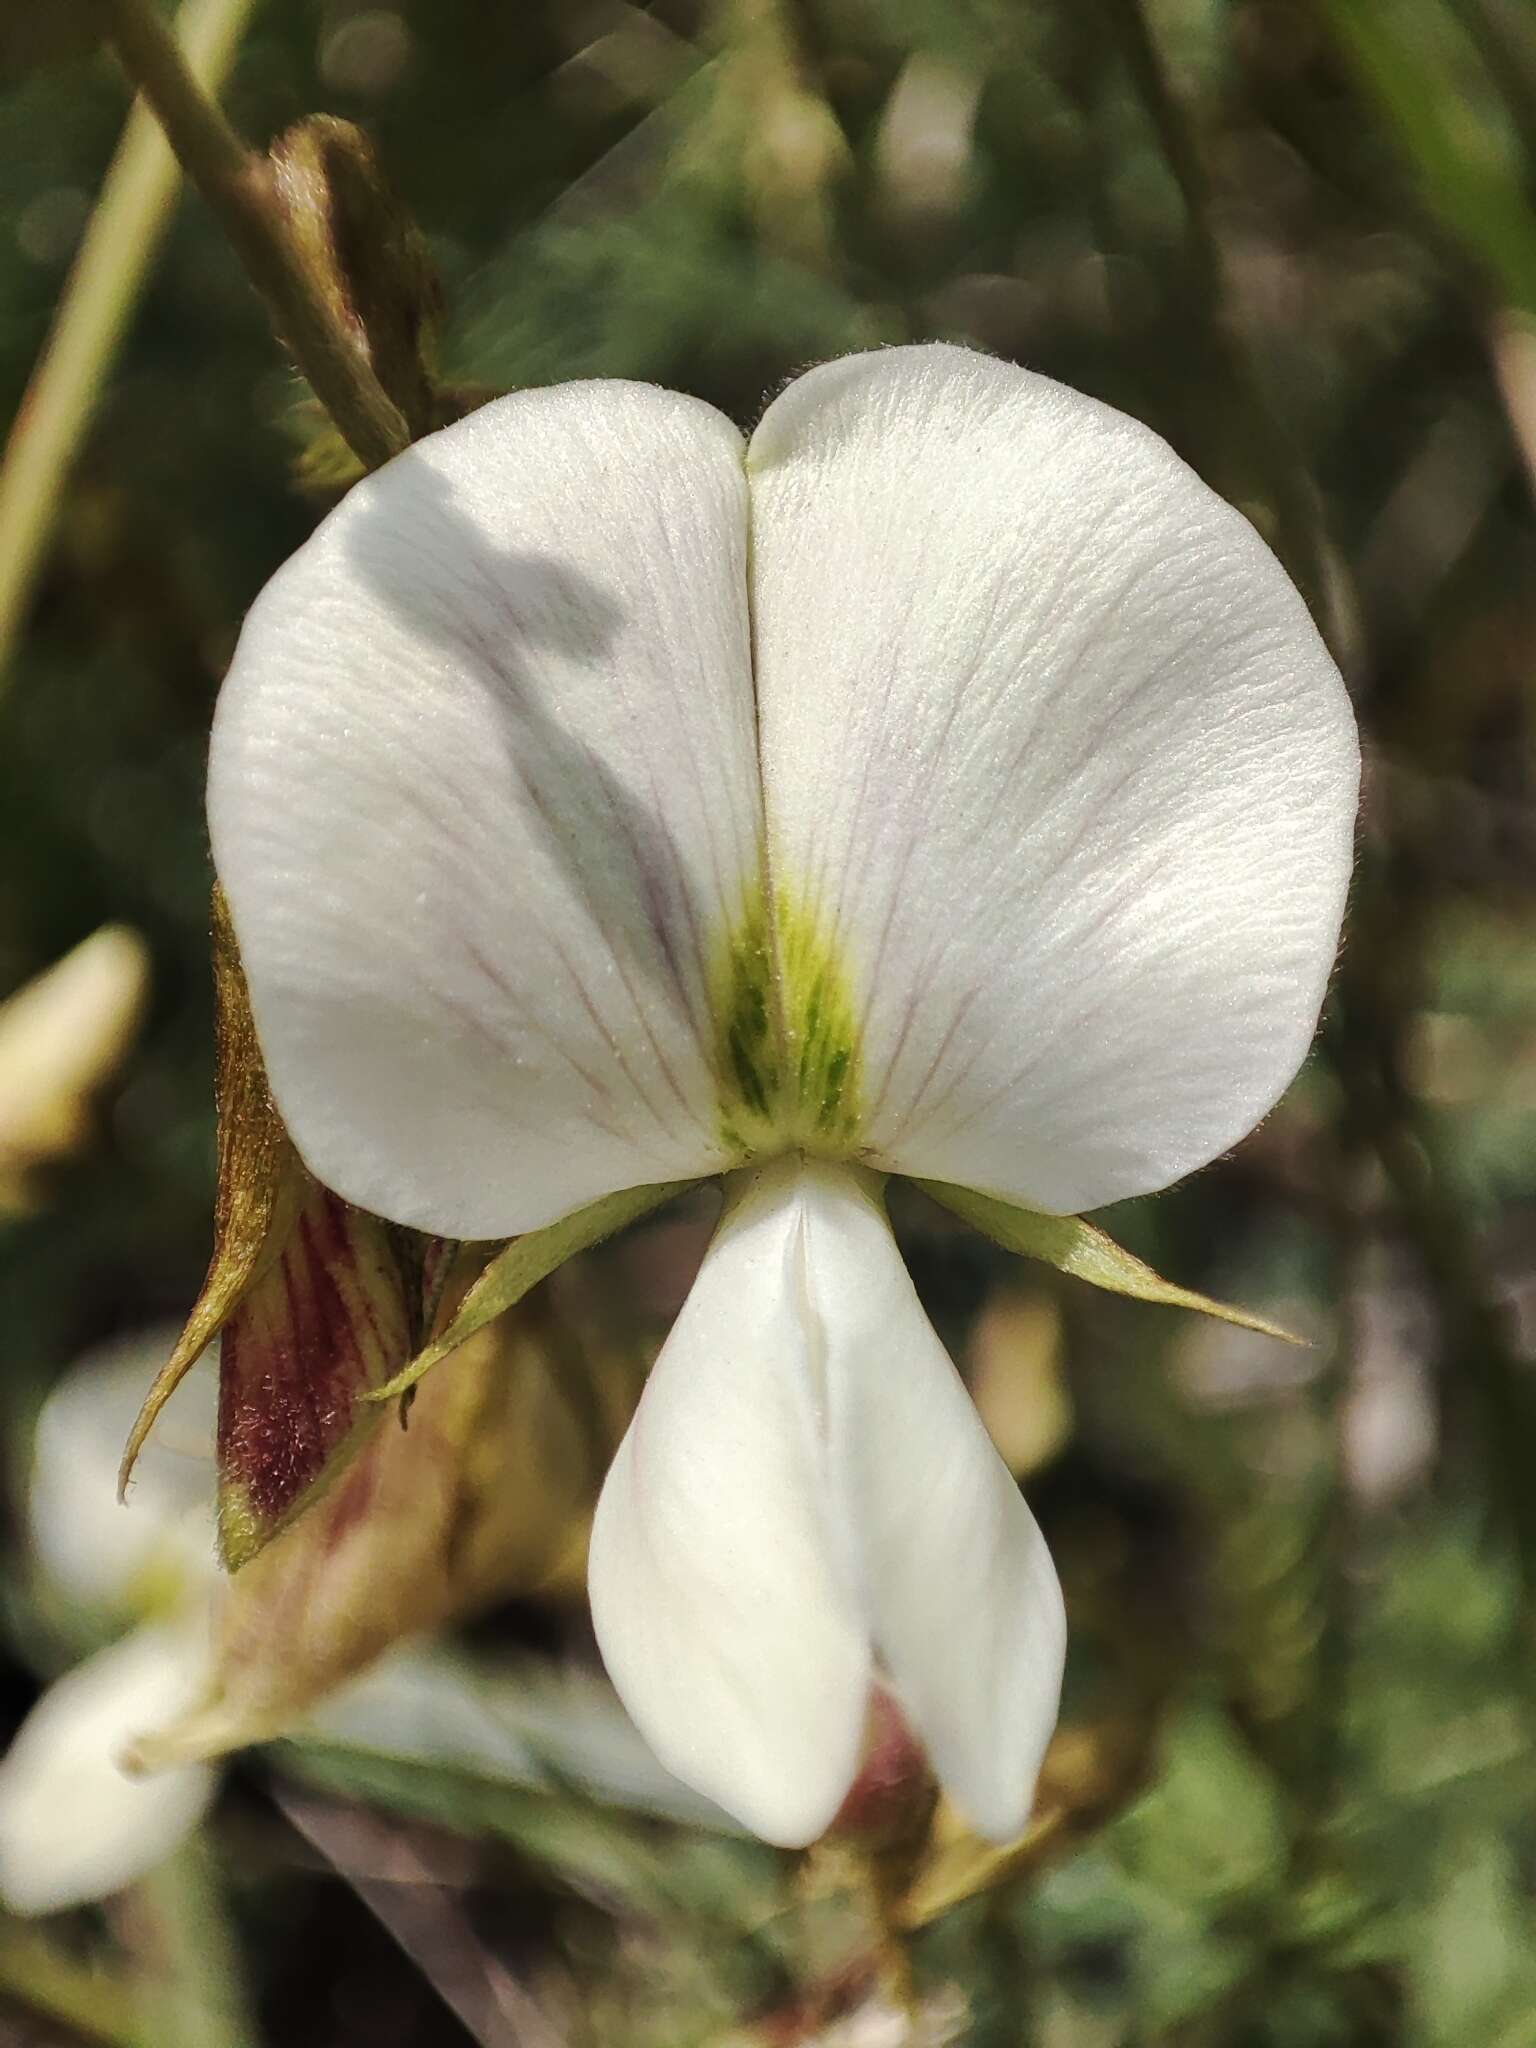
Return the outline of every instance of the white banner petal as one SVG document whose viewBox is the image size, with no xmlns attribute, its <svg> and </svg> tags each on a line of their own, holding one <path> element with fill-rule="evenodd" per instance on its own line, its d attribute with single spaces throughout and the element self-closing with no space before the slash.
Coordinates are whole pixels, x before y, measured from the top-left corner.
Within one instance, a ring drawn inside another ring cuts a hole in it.
<svg viewBox="0 0 1536 2048">
<path fill-rule="evenodd" d="M 867 1633 L 852 1600 L 828 1491 L 821 1390 L 803 1287 L 803 1220 L 798 1178 L 781 1163 L 755 1179 L 725 1217 L 652 1375 L 601 1495 L 592 1536 L 589 1575 L 594 1620 L 604 1660 L 628 1711 L 664 1764 L 759 1835 L 787 1846 L 805 1845 L 826 1830 L 854 1779 L 865 1725 L 870 1681 Z"/>
<path fill-rule="evenodd" d="M 206 1631 L 189 1623 L 145 1626 L 66 1673 L 41 1697 L 0 1762 L 0 1902 L 19 1914 L 44 1914 L 110 1895 L 156 1868 L 200 1820 L 216 1791 L 217 1777 L 206 1765 L 191 1765 L 151 1777 L 131 1778 L 120 1768 L 120 1756 L 133 1740 L 187 1708 L 206 1677 Z"/>
<path fill-rule="evenodd" d="M 1061 1591 L 1043 1537 L 917 1298 L 874 1187 L 845 1169 L 809 1167 L 803 1180 L 805 1291 L 820 1329 L 831 1479 L 859 1560 L 862 1596 L 878 1657 L 941 1781 L 978 1830 L 1001 1841 L 1015 1837 L 1027 1821 L 1039 1768 L 1057 1717 L 1067 1637 Z"/>
<path fill-rule="evenodd" d="M 1252 528 L 1138 423 L 1041 377 L 960 349 L 931 345 L 848 358 L 802 376 L 771 406 L 749 445 L 756 670 L 771 863 L 776 885 L 829 944 L 864 1013 L 863 1132 L 876 1163 L 1066 1213 L 1163 1186 L 1246 1134 L 1288 1083 L 1311 1038 L 1336 945 L 1352 848 L 1359 757 L 1342 684 L 1297 594 Z"/>
<path fill-rule="evenodd" d="M 747 516 L 739 434 L 707 405 L 646 386 L 599 382 L 514 394 L 422 442 L 350 493 L 256 600 L 219 702 L 210 763 L 209 820 L 276 1100 L 308 1164 L 340 1194 L 387 1217 L 450 1236 L 495 1237 L 535 1228 L 618 1188 L 705 1173 L 722 1162 L 708 984 L 715 953 L 758 873 L 760 824 L 745 583 Z"/>
</svg>

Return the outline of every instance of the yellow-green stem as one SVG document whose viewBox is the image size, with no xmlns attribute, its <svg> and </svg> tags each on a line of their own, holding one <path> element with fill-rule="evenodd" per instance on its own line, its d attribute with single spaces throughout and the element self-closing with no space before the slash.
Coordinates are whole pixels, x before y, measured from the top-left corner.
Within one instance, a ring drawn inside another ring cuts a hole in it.
<svg viewBox="0 0 1536 2048">
<path fill-rule="evenodd" d="M 4 687 L 10 652 L 56 524 L 62 488 L 170 214 L 179 179 L 178 165 L 153 118 L 140 106 L 130 114 L 46 343 L 0 461 L 0 690 Z M 215 92 L 227 73 L 255 0 L 188 0 L 178 22 L 187 68 L 206 93 Z"/>
</svg>

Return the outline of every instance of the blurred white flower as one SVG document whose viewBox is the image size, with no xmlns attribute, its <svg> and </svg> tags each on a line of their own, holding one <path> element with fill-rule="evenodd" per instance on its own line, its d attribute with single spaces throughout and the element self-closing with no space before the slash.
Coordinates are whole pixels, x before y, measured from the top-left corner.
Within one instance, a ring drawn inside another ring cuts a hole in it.
<svg viewBox="0 0 1536 2048">
<path fill-rule="evenodd" d="M 1333 957 L 1350 864 L 1359 752 L 1347 697 L 1300 599 L 1253 530 L 1140 425 L 1033 374 L 949 347 L 854 356 L 796 380 L 749 439 L 705 404 L 637 384 L 586 383 L 513 395 L 423 442 L 353 491 L 257 600 L 220 702 L 210 765 L 210 823 L 276 1103 L 310 1169 L 351 1203 L 438 1236 L 495 1240 L 557 1227 L 563 1253 L 613 1227 L 620 1192 L 726 1174 L 725 1216 L 609 1476 L 595 1526 L 589 1579 L 600 1644 L 622 1697 L 664 1763 L 770 1840 L 804 1844 L 829 1825 L 857 1773 L 873 1682 L 882 1677 L 971 1821 L 999 1838 L 1021 1828 L 1057 1708 L 1065 1627 L 1044 1542 L 921 1309 L 883 1213 L 883 1175 L 908 1174 L 971 1215 L 980 1190 L 999 1235 L 1165 1185 L 1236 1143 L 1272 1105 L 1307 1049 Z"/>
<path fill-rule="evenodd" d="M 187 1709 L 207 1683 L 211 1650 L 207 1611 L 216 1572 L 211 1509 L 214 1387 L 211 1376 L 194 1375 L 174 1394 L 162 1433 L 143 1460 L 129 1504 L 118 1505 L 115 1478 L 122 1438 L 136 1410 L 147 1374 L 175 1334 L 151 1330 L 90 1354 L 60 1380 L 38 1416 L 28 1497 L 28 1528 L 34 1561 L 49 1591 L 97 1628 L 128 1629 L 119 1641 L 87 1658 L 45 1690 L 0 1763 L 0 1900 L 15 1913 L 45 1913 L 107 1895 L 153 1870 L 201 1818 L 214 1793 L 216 1776 L 200 1764 L 146 1779 L 129 1776 L 120 1761 L 136 1740 Z"/>
<path fill-rule="evenodd" d="M 803 2048 L 949 2048 L 963 2040 L 969 2023 L 964 1999 L 953 1989 L 934 1994 L 917 2012 L 905 2011 L 878 1995 L 804 2040 Z"/>
<path fill-rule="evenodd" d="M 176 1848 L 207 1810 L 218 1781 L 210 1766 L 194 1764 L 150 1777 L 132 1777 L 123 1770 L 119 1759 L 135 1739 L 164 1719 L 186 1710 L 206 1677 L 207 1631 L 189 1619 L 177 1624 L 147 1624 L 85 1660 L 50 1687 L 29 1716 L 0 1764 L 0 1899 L 13 1913 L 47 1913 L 107 1895 L 147 1874 Z"/>
<path fill-rule="evenodd" d="M 210 1371 L 189 1374 L 170 1399 L 158 1434 L 139 1460 L 127 1500 L 118 1501 L 117 1477 L 122 1445 L 141 1403 L 146 1380 L 175 1343 L 176 1328 L 157 1326 L 89 1352 L 56 1384 L 37 1418 L 27 1503 L 28 1531 L 33 1556 L 46 1578 L 76 1606 L 120 1625 L 154 1607 L 173 1606 L 217 1581 L 212 1504 L 217 1379 Z"/>
</svg>

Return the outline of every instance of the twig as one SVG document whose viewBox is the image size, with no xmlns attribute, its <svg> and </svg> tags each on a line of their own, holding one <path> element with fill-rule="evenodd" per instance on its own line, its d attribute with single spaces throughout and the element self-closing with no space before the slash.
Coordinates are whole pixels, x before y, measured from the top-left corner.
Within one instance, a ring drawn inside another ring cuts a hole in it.
<svg viewBox="0 0 1536 2048">
<path fill-rule="evenodd" d="M 406 446 L 411 438 L 405 417 L 385 392 L 367 360 L 365 337 L 306 259 L 280 202 L 271 163 L 247 148 L 189 67 L 172 34 L 150 0 L 97 0 L 123 68 L 161 125 L 174 152 L 221 223 L 298 366 L 350 447 L 367 467 L 377 467 Z"/>
<path fill-rule="evenodd" d="M 48 342 L 28 387 L 0 464 L 0 690 L 5 686 L 8 658 L 57 521 L 62 487 L 102 388 L 104 373 L 124 333 L 171 212 L 180 174 L 175 160 L 152 117 L 141 107 L 131 113 L 66 287 Z M 255 0 L 189 0 L 178 21 L 187 70 L 205 93 L 215 92 L 228 70 Z"/>
</svg>

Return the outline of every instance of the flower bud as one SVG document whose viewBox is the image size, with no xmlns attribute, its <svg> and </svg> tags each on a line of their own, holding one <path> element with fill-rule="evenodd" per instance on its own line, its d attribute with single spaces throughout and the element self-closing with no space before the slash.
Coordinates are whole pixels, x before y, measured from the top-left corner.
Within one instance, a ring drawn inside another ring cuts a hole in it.
<svg viewBox="0 0 1536 2048">
<path fill-rule="evenodd" d="M 424 238 L 384 176 L 371 139 L 356 125 L 329 115 L 312 115 L 294 125 L 272 145 L 269 155 L 273 191 L 303 261 L 329 305 L 334 329 L 345 336 L 403 420 L 402 444 L 444 424 L 435 389 L 436 333 L 442 310 L 441 287 Z"/>
<path fill-rule="evenodd" d="M 871 1853 L 910 1846 L 924 1836 L 935 1810 L 938 1788 L 921 1743 L 891 1693 L 877 1683 L 871 1696 L 864 1755 L 859 1770 L 826 1838 Z"/>
<path fill-rule="evenodd" d="M 139 1024 L 148 988 L 148 958 L 141 938 L 122 926 L 105 926 L 0 1006 L 0 1214 L 28 1209 L 35 1199 L 38 1171 L 77 1148 L 88 1134 L 91 1097 L 118 1066 Z"/>
</svg>

